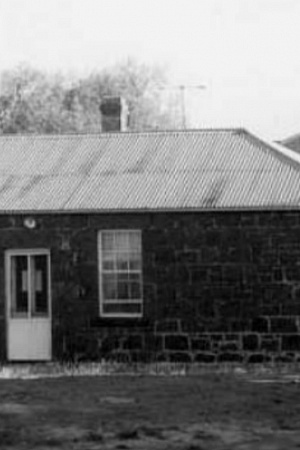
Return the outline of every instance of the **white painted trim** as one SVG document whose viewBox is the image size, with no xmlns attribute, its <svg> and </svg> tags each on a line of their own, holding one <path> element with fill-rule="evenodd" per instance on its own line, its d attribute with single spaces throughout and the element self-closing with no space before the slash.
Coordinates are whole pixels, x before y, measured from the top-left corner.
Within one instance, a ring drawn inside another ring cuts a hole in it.
<svg viewBox="0 0 300 450">
<path fill-rule="evenodd" d="M 274 151 L 291 160 L 290 162 L 295 162 L 299 164 L 300 162 L 300 154 L 297 152 L 288 148 L 285 146 L 277 142 L 271 141 L 266 140 L 265 138 L 256 133 L 254 134 L 246 130 L 244 130 L 248 135 L 252 137 L 252 139 L 260 141 L 263 145 L 270 149 L 274 150 Z M 279 207 L 280 209 L 280 204 Z"/>
<path fill-rule="evenodd" d="M 41 248 L 37 249 L 33 249 L 29 248 L 31 249 L 12 249 L 6 250 L 6 254 L 10 256 L 13 255 L 44 255 L 46 254 L 50 256 L 50 250 L 48 249 Z"/>
<path fill-rule="evenodd" d="M 99 309 L 99 313 L 100 317 L 107 318 L 139 318 L 143 317 L 144 311 L 144 300 L 142 295 L 141 299 L 128 300 L 120 301 L 113 301 L 110 303 L 119 304 L 128 304 L 133 303 L 141 305 L 141 313 L 104 313 L 103 308 L 103 298 L 102 267 L 102 250 L 101 239 L 102 233 L 130 232 L 139 233 L 140 237 L 141 247 L 141 270 L 136 272 L 141 274 L 141 290 L 143 295 L 143 277 L 142 242 L 142 229 L 109 229 L 103 229 L 98 231 L 97 253 L 98 255 L 98 275 Z"/>
<path fill-rule="evenodd" d="M 9 352 L 9 320 L 11 320 L 10 314 L 11 304 L 11 291 L 10 287 L 11 279 L 10 281 L 11 267 L 11 256 L 28 256 L 43 255 L 47 256 L 48 260 L 48 268 L 47 272 L 48 282 L 48 317 L 31 317 L 30 320 L 47 320 L 47 322 L 50 322 L 50 328 L 52 331 L 52 304 L 51 261 L 51 254 L 49 249 L 41 248 L 35 249 L 29 248 L 31 249 L 9 249 L 5 251 L 5 306 L 6 328 L 6 353 L 8 358 Z M 31 309 L 31 299 L 29 294 L 28 301 L 30 305 L 28 312 L 27 317 L 20 317 L 20 320 L 24 319 L 27 320 L 29 319 L 29 313 Z M 51 334 L 51 340 L 50 344 L 51 358 L 52 360 L 52 332 Z M 30 292 L 31 284 L 31 280 L 29 280 L 28 288 L 28 292 Z M 30 268 L 28 265 L 28 276 L 30 279 Z M 17 320 L 19 318 L 14 318 Z"/>
<path fill-rule="evenodd" d="M 285 147 L 284 146 L 277 143 L 272 142 L 270 145 L 278 152 L 279 152 L 288 157 L 294 161 L 298 163 L 300 163 L 300 154 L 298 153 L 297 152 Z"/>
<path fill-rule="evenodd" d="M 134 299 L 130 300 L 126 299 L 121 299 L 123 300 L 110 300 L 106 303 L 113 304 L 118 304 L 122 303 L 123 304 L 139 304 L 141 303 L 141 299 Z"/>
</svg>

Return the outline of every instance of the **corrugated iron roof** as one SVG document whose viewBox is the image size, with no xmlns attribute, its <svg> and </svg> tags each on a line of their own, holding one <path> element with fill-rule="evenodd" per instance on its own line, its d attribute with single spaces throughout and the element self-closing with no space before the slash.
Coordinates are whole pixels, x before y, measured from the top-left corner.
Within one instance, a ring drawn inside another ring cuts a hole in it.
<svg viewBox="0 0 300 450">
<path fill-rule="evenodd" d="M 266 143 L 248 132 L 240 129 L 224 130 L 200 130 L 130 133 L 119 133 L 92 135 L 4 135 L 0 137 L 0 212 L 93 211 L 198 209 L 257 208 L 294 208 L 300 206 L 300 156 L 292 152 L 288 154 L 281 146 Z"/>
</svg>

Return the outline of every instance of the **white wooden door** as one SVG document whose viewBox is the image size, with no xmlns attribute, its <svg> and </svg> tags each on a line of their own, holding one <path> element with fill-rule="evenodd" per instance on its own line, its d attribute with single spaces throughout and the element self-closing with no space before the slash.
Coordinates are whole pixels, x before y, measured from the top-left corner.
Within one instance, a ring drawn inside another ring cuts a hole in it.
<svg viewBox="0 0 300 450">
<path fill-rule="evenodd" d="M 6 252 L 6 286 L 7 308 L 7 349 L 8 359 L 12 361 L 42 361 L 51 360 L 52 354 L 51 344 L 52 340 L 51 325 L 51 297 L 50 274 L 50 254 L 48 250 L 36 250 L 10 250 Z"/>
</svg>

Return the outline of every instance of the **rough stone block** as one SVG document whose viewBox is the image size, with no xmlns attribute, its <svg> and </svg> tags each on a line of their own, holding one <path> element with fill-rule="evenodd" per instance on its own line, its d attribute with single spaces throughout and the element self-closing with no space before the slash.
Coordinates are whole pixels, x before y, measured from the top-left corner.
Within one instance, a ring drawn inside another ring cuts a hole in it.
<svg viewBox="0 0 300 450">
<path fill-rule="evenodd" d="M 0 218 L 0 228 L 2 229 L 9 228 L 13 228 L 15 226 L 16 222 L 14 217 L 6 216 L 2 215 Z"/>
<path fill-rule="evenodd" d="M 215 247 L 219 245 L 220 245 L 220 239 L 221 235 L 220 230 L 207 230 L 206 235 L 206 239 L 205 241 L 207 246 L 211 247 Z"/>
<path fill-rule="evenodd" d="M 240 346 L 238 341 L 228 341 L 226 342 L 221 342 L 219 346 L 220 351 L 225 352 L 234 352 L 238 351 Z"/>
<path fill-rule="evenodd" d="M 269 319 L 265 317 L 257 317 L 253 319 L 252 324 L 252 331 L 260 333 L 268 333 L 269 331 Z"/>
<path fill-rule="evenodd" d="M 154 356 L 151 352 L 141 351 L 134 351 L 130 353 L 131 357 L 131 361 L 134 363 L 149 363 L 153 360 Z"/>
<path fill-rule="evenodd" d="M 201 363 L 212 363 L 216 361 L 216 355 L 213 353 L 200 352 L 196 354 L 194 358 L 194 362 Z"/>
<path fill-rule="evenodd" d="M 238 319 L 234 320 L 230 320 L 230 331 L 235 332 L 247 332 L 251 331 L 251 327 L 252 325 L 251 321 L 247 319 Z"/>
<path fill-rule="evenodd" d="M 123 348 L 127 350 L 142 350 L 143 348 L 143 336 L 141 335 L 130 335 L 126 337 L 123 343 Z"/>
<path fill-rule="evenodd" d="M 247 362 L 250 364 L 257 363 L 266 363 L 271 361 L 271 357 L 270 356 L 263 353 L 257 353 L 249 355 Z"/>
<path fill-rule="evenodd" d="M 238 341 L 240 337 L 240 334 L 236 333 L 225 333 L 224 335 L 224 339 L 226 342 L 229 341 Z"/>
<path fill-rule="evenodd" d="M 300 267 L 296 265 L 289 265 L 285 267 L 285 275 L 288 281 L 293 281 L 297 282 L 299 280 L 300 274 Z"/>
<path fill-rule="evenodd" d="M 210 336 L 211 340 L 215 342 L 219 342 L 219 341 L 223 340 L 223 335 L 221 334 L 211 334 Z"/>
<path fill-rule="evenodd" d="M 300 298 L 298 292 L 296 294 L 296 289 L 295 292 L 293 294 L 295 297 L 294 301 L 286 302 L 285 303 L 281 305 L 281 314 L 284 316 L 297 316 L 299 319 L 300 313 L 300 304 L 299 302 Z M 299 320 L 297 328 L 300 330 L 299 324 Z M 297 300 L 296 298 L 297 295 Z"/>
<path fill-rule="evenodd" d="M 183 264 L 176 264 L 175 269 L 175 273 L 176 283 L 181 284 L 186 284 L 190 279 L 190 270 Z"/>
<path fill-rule="evenodd" d="M 263 338 L 261 342 L 261 350 L 263 350 L 267 352 L 278 352 L 280 347 L 280 344 L 279 339 L 275 339 L 271 337 L 269 338 Z"/>
<path fill-rule="evenodd" d="M 144 283 L 143 288 L 144 298 L 146 299 L 150 299 L 151 302 L 153 302 L 157 295 L 157 287 L 155 283 Z"/>
<path fill-rule="evenodd" d="M 294 361 L 295 359 L 295 355 L 293 354 L 282 354 L 274 356 L 274 363 L 290 363 Z"/>
<path fill-rule="evenodd" d="M 206 264 L 212 264 L 220 262 L 220 257 L 218 248 L 212 247 L 204 247 L 202 250 L 202 262 Z"/>
<path fill-rule="evenodd" d="M 274 266 L 272 270 L 272 275 L 273 281 L 278 282 L 282 282 L 284 280 L 284 276 L 283 272 L 282 267 L 278 267 Z"/>
<path fill-rule="evenodd" d="M 272 317 L 270 318 L 271 328 L 271 332 L 276 333 L 295 333 L 298 331 L 297 324 L 297 319 L 293 317 Z"/>
<path fill-rule="evenodd" d="M 206 285 L 208 278 L 208 270 L 206 266 L 202 267 L 197 266 L 190 269 L 190 283 L 193 285 L 199 283 L 203 284 L 204 282 Z"/>
<path fill-rule="evenodd" d="M 210 351 L 211 349 L 211 343 L 209 339 L 207 337 L 206 339 L 202 338 L 191 338 L 191 347 L 193 351 L 197 350 L 204 351 Z"/>
<path fill-rule="evenodd" d="M 199 261 L 201 259 L 200 254 L 201 254 L 200 250 L 188 250 L 184 251 L 180 251 L 176 253 L 176 256 L 181 264 L 192 265 L 196 265 Z"/>
<path fill-rule="evenodd" d="M 193 319 L 187 320 L 183 320 L 181 323 L 181 328 L 183 333 L 203 333 L 205 330 L 205 324 L 199 320 L 198 320 L 194 318 Z"/>
<path fill-rule="evenodd" d="M 260 314 L 264 316 L 279 316 L 282 314 L 282 310 L 281 306 L 280 301 L 273 302 L 275 303 L 270 303 L 262 305 L 262 306 L 260 309 Z"/>
<path fill-rule="evenodd" d="M 300 351 L 300 334 L 293 334 L 289 335 L 283 335 L 282 338 L 282 351 Z"/>
<path fill-rule="evenodd" d="M 130 353 L 128 352 L 117 351 L 117 352 L 110 353 L 107 357 L 107 360 L 112 362 L 121 363 L 129 363 L 131 360 Z"/>
<path fill-rule="evenodd" d="M 96 337 L 92 335 L 88 336 L 77 336 L 73 341 L 69 341 L 69 353 L 72 357 L 78 361 L 95 361 L 99 360 L 101 353 L 99 350 L 99 345 L 98 341 Z"/>
<path fill-rule="evenodd" d="M 99 342 L 96 336 L 91 336 L 87 341 L 86 351 L 86 355 L 87 359 L 91 361 L 95 361 L 99 360 L 100 354 L 101 354 L 99 346 Z"/>
<path fill-rule="evenodd" d="M 218 362 L 223 362 L 238 363 L 242 363 L 244 359 L 244 355 L 242 353 L 226 352 L 224 353 L 220 353 L 218 356 Z"/>
<path fill-rule="evenodd" d="M 175 352 L 173 353 L 169 353 L 169 360 L 170 362 L 185 363 L 191 363 L 192 361 L 191 355 L 187 352 Z"/>
<path fill-rule="evenodd" d="M 273 255 L 271 254 L 265 254 L 262 260 L 264 262 L 265 266 L 261 266 L 258 272 L 258 279 L 261 284 L 271 284 L 273 280 L 273 275 L 271 270 L 269 267 L 276 262 L 277 262 L 277 260 L 273 261 Z"/>
<path fill-rule="evenodd" d="M 244 282 L 243 281 L 243 270 L 241 264 L 237 265 L 238 264 L 229 264 L 223 266 L 223 283 L 231 286 L 235 285 L 239 285 Z"/>
<path fill-rule="evenodd" d="M 205 317 L 206 319 L 213 318 L 214 318 L 215 314 L 215 312 L 214 303 L 208 298 L 201 298 L 203 296 L 200 296 L 201 299 L 198 304 L 197 307 L 197 312 L 200 317 Z M 196 286 L 195 284 L 194 287 Z"/>
<path fill-rule="evenodd" d="M 162 320 L 156 321 L 155 326 L 155 332 L 158 333 L 166 333 L 180 332 L 180 320 L 178 319 L 164 319 L 166 320 Z"/>
<path fill-rule="evenodd" d="M 242 344 L 243 350 L 248 351 L 254 351 L 258 350 L 259 344 L 259 338 L 257 334 L 247 334 L 242 337 Z"/>
<path fill-rule="evenodd" d="M 240 219 L 241 226 L 244 227 L 250 228 L 254 227 L 256 228 L 258 224 L 258 219 L 257 214 L 256 214 L 253 212 L 249 213 L 242 213 Z"/>
<path fill-rule="evenodd" d="M 166 243 L 164 233 L 160 230 L 149 230 L 148 235 L 148 239 L 150 239 L 146 241 L 146 249 L 148 249 L 148 244 L 149 246 L 149 250 L 153 249 L 153 245 L 155 249 L 157 247 L 162 247 Z"/>
<path fill-rule="evenodd" d="M 169 249 L 159 249 L 158 247 L 155 257 L 155 261 L 158 266 L 165 265 L 163 266 L 167 266 L 175 263 L 176 259 L 173 251 Z"/>
<path fill-rule="evenodd" d="M 156 362 L 167 362 L 169 361 L 169 357 L 168 353 L 164 352 L 156 354 L 155 354 L 154 358 Z"/>
<path fill-rule="evenodd" d="M 165 349 L 168 350 L 173 350 L 178 351 L 189 350 L 189 346 L 188 337 L 184 335 L 166 335 L 165 338 Z"/>
<path fill-rule="evenodd" d="M 161 352 L 163 349 L 163 337 L 160 335 L 145 335 L 145 350 L 149 352 Z"/>
<path fill-rule="evenodd" d="M 208 276 L 209 282 L 215 285 L 217 284 L 221 284 L 223 279 L 222 265 L 211 265 L 209 268 L 208 272 Z"/>
</svg>

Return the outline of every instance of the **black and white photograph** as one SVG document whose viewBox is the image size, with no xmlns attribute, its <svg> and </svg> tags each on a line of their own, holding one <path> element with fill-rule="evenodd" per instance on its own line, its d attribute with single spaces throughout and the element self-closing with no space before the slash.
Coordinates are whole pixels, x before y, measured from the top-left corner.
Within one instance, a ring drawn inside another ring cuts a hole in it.
<svg viewBox="0 0 300 450">
<path fill-rule="evenodd" d="M 300 445 L 300 0 L 0 0 L 0 450 L 297 450 Z"/>
</svg>

